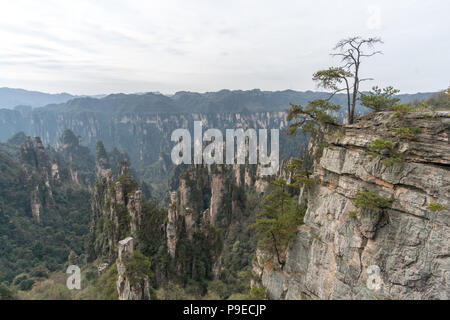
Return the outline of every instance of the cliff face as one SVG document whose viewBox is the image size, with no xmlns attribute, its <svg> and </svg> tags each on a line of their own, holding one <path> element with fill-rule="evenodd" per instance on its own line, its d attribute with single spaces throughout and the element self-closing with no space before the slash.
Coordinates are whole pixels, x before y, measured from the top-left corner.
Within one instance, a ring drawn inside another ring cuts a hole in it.
<svg viewBox="0 0 450 320">
<path fill-rule="evenodd" d="M 27 188 L 30 189 L 30 207 L 33 218 L 40 223 L 42 214 L 48 208 L 56 205 L 54 196 L 54 192 L 62 188 L 69 187 L 87 190 L 94 174 L 88 172 L 91 158 L 90 158 L 88 149 L 79 145 L 77 138 L 76 145 L 65 145 L 57 150 L 50 147 L 44 148 L 42 141 L 38 136 L 33 139 L 23 136 L 24 142 L 19 146 L 20 154 L 19 160 L 27 180 Z M 78 152 L 75 165 L 71 156 Z M 80 168 L 85 168 L 85 171 L 81 170 L 80 177 L 78 174 Z M 69 131 L 64 134 L 73 134 Z M 87 154 L 80 151 L 87 151 Z"/>
<path fill-rule="evenodd" d="M 179 189 L 171 192 L 168 213 L 168 221 L 166 229 L 167 237 L 167 245 L 172 258 L 175 254 L 176 245 L 183 231 L 190 240 L 195 232 L 201 232 L 206 233 L 209 227 L 221 227 L 232 222 L 233 217 L 239 217 L 242 210 L 242 202 L 237 193 L 253 188 L 262 194 L 269 183 L 259 173 L 259 165 L 236 165 L 217 165 L 213 166 L 201 165 L 193 165 L 179 176 Z"/>
<path fill-rule="evenodd" d="M 93 189 L 91 198 L 92 216 L 89 238 L 91 244 L 88 249 L 90 258 L 94 258 L 98 257 L 107 258 L 110 262 L 117 258 L 116 248 L 118 242 L 126 237 L 131 236 L 135 237 L 142 220 L 143 212 L 142 192 L 132 177 L 126 162 L 122 162 L 119 166 L 118 177 L 115 177 L 110 167 L 110 162 L 102 144 L 99 143 L 96 162 L 97 180 Z"/>
<path fill-rule="evenodd" d="M 49 159 L 40 139 L 37 136 L 33 141 L 29 138 L 27 138 L 20 148 L 21 157 L 20 158 L 30 186 L 32 190 L 30 196 L 30 204 L 32 216 L 35 221 L 40 222 L 43 209 L 43 206 L 51 201 L 53 197 L 50 182 L 52 179 L 52 186 L 59 179 L 58 170 L 58 166 L 56 163 L 52 164 Z"/>
<path fill-rule="evenodd" d="M 232 282 L 237 282 L 237 272 L 251 265 L 251 255 L 255 247 L 256 241 L 253 232 L 250 227 L 254 222 L 255 207 L 260 203 L 261 194 L 256 188 L 257 183 L 262 188 L 266 183 L 261 181 L 265 178 L 257 175 L 258 169 L 256 165 L 193 165 L 179 175 L 178 189 L 171 191 L 166 228 L 166 246 L 172 262 L 179 275 L 193 279 L 214 279 L 225 278 Z"/>
<path fill-rule="evenodd" d="M 396 117 L 390 112 L 376 113 L 363 117 L 359 122 L 328 133 L 322 157 L 316 162 L 314 170 L 316 185 L 308 195 L 308 209 L 305 216 L 305 224 L 299 228 L 295 242 L 286 253 L 287 260 L 283 271 L 263 259 L 264 255 L 259 251 L 253 266 L 254 275 L 267 289 L 271 299 L 450 299 L 450 293 L 450 146 L 449 142 L 450 124 L 450 112 L 433 113 L 415 112 Z M 379 197 L 395 199 L 391 205 L 384 208 L 365 209 L 359 214 L 355 214 L 354 198 L 360 190 L 374 191 Z M 377 138 L 393 141 L 397 150 L 404 160 L 386 167 L 386 156 L 380 157 L 368 154 L 368 146 Z M 395 136 L 393 128 L 414 128 L 421 129 L 415 136 Z M 437 204 L 441 204 L 440 210 L 431 210 Z"/>
<path fill-rule="evenodd" d="M 80 135 L 90 149 L 94 150 L 97 141 L 101 140 L 109 150 L 115 147 L 129 154 L 134 165 L 139 165 L 157 162 L 160 156 L 159 151 L 163 151 L 168 156 L 174 144 L 171 140 L 171 134 L 175 129 L 184 128 L 192 130 L 194 121 L 202 121 L 205 128 L 217 128 L 221 130 L 234 127 L 253 128 L 282 128 L 286 126 L 285 112 L 262 112 L 250 114 L 232 114 L 222 113 L 204 114 L 196 113 L 166 114 L 162 113 L 148 114 L 137 112 L 116 114 L 97 112 L 74 112 L 70 110 L 35 111 L 29 119 L 21 119 L 10 118 L 0 113 L 0 140 L 6 140 L 20 130 L 32 136 L 40 136 L 44 144 L 49 144 L 55 146 L 61 142 L 57 140 L 67 128 L 72 130 L 76 135 Z"/>
<path fill-rule="evenodd" d="M 129 274 L 130 272 L 130 268 L 127 264 L 127 260 L 133 259 L 134 253 L 134 240 L 131 236 L 118 242 L 118 258 L 116 264 L 117 264 L 118 278 L 117 282 L 118 300 L 150 300 L 150 289 L 149 278 L 144 276 L 137 279 L 131 279 Z"/>
</svg>

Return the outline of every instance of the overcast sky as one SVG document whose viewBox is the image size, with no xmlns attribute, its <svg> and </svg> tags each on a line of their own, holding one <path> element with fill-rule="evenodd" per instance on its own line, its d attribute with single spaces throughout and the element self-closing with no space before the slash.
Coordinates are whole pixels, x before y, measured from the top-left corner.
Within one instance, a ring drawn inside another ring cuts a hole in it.
<svg viewBox="0 0 450 320">
<path fill-rule="evenodd" d="M 379 47 L 385 54 L 365 61 L 361 72 L 376 79 L 371 85 L 393 85 L 405 93 L 433 91 L 450 86 L 450 0 L 331 1 L 319 0 L 305 1 L 189 0 L 171 1 L 97 0 L 93 1 L 73 0 L 38 1 L 0 0 L 0 87 L 5 86 L 55 93 L 92 94 L 153 91 L 168 93 L 184 90 L 204 92 L 223 89 L 302 90 L 316 90 L 311 78 L 313 72 L 340 62 L 329 55 L 335 43 L 342 38 L 354 35 L 379 36 L 386 42 Z"/>
</svg>

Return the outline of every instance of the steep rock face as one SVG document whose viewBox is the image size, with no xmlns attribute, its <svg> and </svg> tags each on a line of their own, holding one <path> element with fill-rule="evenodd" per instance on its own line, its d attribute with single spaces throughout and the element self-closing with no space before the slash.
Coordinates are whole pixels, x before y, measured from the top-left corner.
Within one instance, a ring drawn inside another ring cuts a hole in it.
<svg viewBox="0 0 450 320">
<path fill-rule="evenodd" d="M 209 128 L 216 128 L 220 130 L 237 127 L 250 128 L 286 128 L 286 116 L 284 112 L 261 112 L 250 114 L 213 113 L 209 114 L 193 113 L 182 113 L 178 114 L 162 113 L 149 114 L 137 112 L 117 114 L 97 112 L 89 113 L 82 112 L 73 114 L 71 110 L 63 111 L 59 109 L 50 111 L 36 111 L 30 118 L 21 120 L 11 119 L 5 120 L 6 116 L 0 113 L 0 123 L 13 120 L 15 129 L 0 128 L 0 139 L 4 140 L 9 138 L 18 131 L 22 130 L 27 134 L 35 136 L 41 136 L 44 143 L 55 146 L 59 144 L 58 138 L 68 129 L 72 130 L 76 135 L 81 137 L 93 151 L 98 140 L 102 140 L 107 148 L 116 147 L 130 154 L 133 165 L 138 166 L 144 164 L 155 163 L 161 158 L 161 154 L 155 150 L 162 152 L 164 157 L 170 156 L 173 145 L 170 138 L 173 131 L 179 128 L 185 128 L 193 132 L 194 121 L 202 121 L 205 130 Z"/>
<path fill-rule="evenodd" d="M 179 180 L 179 187 L 177 191 L 172 191 L 168 212 L 168 221 L 166 229 L 167 237 L 167 243 L 170 254 L 174 256 L 177 243 L 183 231 L 191 240 L 193 234 L 198 231 L 205 232 L 208 228 L 217 226 L 219 215 L 227 215 L 228 220 L 232 214 L 239 215 L 240 207 L 237 194 L 239 189 L 243 190 L 254 187 L 258 192 L 262 193 L 268 185 L 268 181 L 264 177 L 260 175 L 260 167 L 257 165 L 217 165 L 213 166 L 203 165 L 194 165 L 180 175 Z"/>
<path fill-rule="evenodd" d="M 257 165 L 192 165 L 175 177 L 180 182 L 171 184 L 175 190 L 171 192 L 166 227 L 166 239 L 167 251 L 171 257 L 170 262 L 178 277 L 188 277 L 193 280 L 204 279 L 228 279 L 234 283 L 241 283 L 238 277 L 239 271 L 250 267 L 253 252 L 256 245 L 255 232 L 251 229 L 255 219 L 255 215 L 261 203 L 262 193 L 267 183 L 266 178 L 258 175 L 259 169 Z M 256 190 L 256 184 L 260 181 L 260 190 Z"/>
<path fill-rule="evenodd" d="M 327 144 L 320 159 L 315 165 L 314 175 L 317 183 L 313 191 L 309 193 L 305 224 L 299 228 L 295 242 L 287 252 L 287 260 L 283 271 L 277 268 L 275 263 L 265 261 L 263 253 L 258 255 L 253 267 L 254 274 L 267 289 L 271 299 L 449 299 L 450 295 L 450 174 L 450 146 L 449 142 L 450 112 L 437 112 L 433 114 L 422 112 L 408 113 L 399 117 L 387 112 L 366 115 L 358 122 L 326 135 Z M 368 154 L 368 146 L 375 138 L 392 139 L 404 158 L 403 162 L 386 167 L 382 159 Z M 356 210 L 353 200 L 359 190 L 370 190 L 385 198 L 393 196 L 395 200 L 388 208 L 366 210 L 353 218 L 349 212 Z M 418 127 L 422 130 L 415 138 L 399 139 L 395 137 L 391 128 Z M 448 208 L 440 211 L 431 211 L 428 205 L 438 203 Z"/>
<path fill-rule="evenodd" d="M 29 137 L 25 137 L 25 141 L 20 147 L 20 159 L 27 181 L 27 186 L 30 190 L 30 204 L 32 216 L 36 222 L 40 222 L 42 215 L 46 208 L 54 205 L 53 190 L 62 186 L 63 184 L 80 187 L 75 181 L 66 175 L 61 176 L 60 171 L 60 167 L 65 173 L 70 165 L 64 161 L 56 151 L 50 148 L 45 149 L 40 138 L 36 136 L 33 140 Z"/>
<path fill-rule="evenodd" d="M 180 177 L 179 197 L 180 201 L 179 206 L 180 214 L 183 220 L 182 225 L 178 224 L 178 228 L 183 228 L 186 232 L 187 235 L 191 240 L 194 233 L 200 229 L 200 225 L 202 214 L 208 206 L 208 203 L 211 196 L 211 189 L 208 174 L 208 167 L 205 165 L 194 165 L 188 170 L 184 172 Z"/>
<path fill-rule="evenodd" d="M 217 215 L 222 205 L 224 195 L 226 191 L 227 173 L 223 168 L 224 167 L 219 167 L 216 172 L 212 172 L 211 183 L 211 194 L 210 205 L 209 222 L 211 225 L 215 225 Z"/>
<path fill-rule="evenodd" d="M 119 300 L 150 300 L 150 294 L 149 290 L 150 286 L 148 278 L 144 278 L 140 279 L 142 281 L 133 281 L 128 277 L 127 272 L 127 268 L 126 259 L 132 259 L 134 252 L 133 241 L 133 237 L 128 237 L 118 242 L 118 258 L 116 264 L 117 264 L 118 276 L 117 284 L 118 296 Z"/>
<path fill-rule="evenodd" d="M 97 159 L 96 163 L 97 179 L 92 192 L 91 199 L 92 214 L 89 238 L 92 244 L 89 248 L 89 255 L 92 259 L 98 257 L 106 258 L 111 262 L 117 257 L 116 246 L 119 240 L 131 235 L 135 238 L 143 217 L 143 202 L 142 193 L 137 184 L 131 176 L 127 163 L 122 163 L 119 167 L 118 177 L 115 177 L 110 167 L 108 158 L 102 144 L 97 145 Z"/>
<path fill-rule="evenodd" d="M 94 159 L 91 155 L 88 147 L 82 145 L 80 136 L 75 136 L 71 130 L 65 130 L 62 135 L 59 141 L 59 149 L 64 159 L 69 165 L 70 176 L 73 182 L 82 187 L 89 188 L 93 183 L 95 179 L 94 169 L 95 167 Z M 52 175 L 54 175 L 54 171 L 52 167 Z"/>
<path fill-rule="evenodd" d="M 140 190 L 136 190 L 133 194 L 129 195 L 127 207 L 128 212 L 130 216 L 130 227 L 131 235 L 135 237 L 137 236 L 137 234 L 138 228 L 142 221 L 143 216 L 142 203 L 142 191 Z"/>
<path fill-rule="evenodd" d="M 171 257 L 174 258 L 175 256 L 176 245 L 179 239 L 179 235 L 177 232 L 178 210 L 178 196 L 176 191 L 172 191 L 170 197 L 170 202 L 168 210 L 168 220 L 166 228 L 167 242 L 167 246 Z"/>
</svg>

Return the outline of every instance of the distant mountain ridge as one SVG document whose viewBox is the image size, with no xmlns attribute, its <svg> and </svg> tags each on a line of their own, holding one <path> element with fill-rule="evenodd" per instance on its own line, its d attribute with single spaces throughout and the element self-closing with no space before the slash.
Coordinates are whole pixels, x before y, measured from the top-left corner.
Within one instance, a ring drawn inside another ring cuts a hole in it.
<svg viewBox="0 0 450 320">
<path fill-rule="evenodd" d="M 290 102 L 303 104 L 312 99 L 326 97 L 329 93 L 321 92 L 285 90 L 281 91 L 263 91 L 259 89 L 247 90 L 222 90 L 215 92 L 200 93 L 185 91 L 179 91 L 172 95 L 167 95 L 156 92 L 142 92 L 131 94 L 120 93 L 105 95 L 74 95 L 67 93 L 53 94 L 16 88 L 1 87 L 0 92 L 0 109 L 13 109 L 17 107 L 29 106 L 35 108 L 49 106 L 45 109 L 85 109 L 101 111 L 107 105 L 106 112 L 111 113 L 111 106 L 115 112 L 129 111 L 146 112 L 170 112 L 214 112 L 277 111 L 284 110 Z M 407 101 L 424 99 L 433 93 L 399 94 L 401 99 Z M 343 103 L 346 97 L 337 94 L 335 103 Z"/>
<path fill-rule="evenodd" d="M 52 94 L 35 91 L 30 91 L 21 89 L 2 87 L 0 90 L 0 109 L 2 108 L 11 109 L 17 106 L 24 105 L 34 107 L 39 107 L 54 103 L 62 103 L 66 102 L 71 99 L 75 98 L 76 96 L 66 93 Z"/>
<path fill-rule="evenodd" d="M 263 91 L 259 89 L 247 90 L 224 90 L 214 92 L 200 93 L 194 92 L 180 91 L 171 96 L 158 93 L 128 94 L 111 94 L 101 98 L 87 97 L 76 97 L 64 103 L 56 103 L 46 106 L 38 111 L 77 112 L 87 111 L 99 113 L 118 114 L 136 113 L 140 114 L 169 113 L 235 113 L 277 111 L 284 111 L 289 108 L 289 102 L 303 105 L 311 100 L 329 97 L 329 93 L 323 92 L 286 90 L 282 91 Z M 399 94 L 402 102 L 421 100 L 430 96 L 434 93 Z M 346 94 L 336 94 L 333 99 L 333 103 L 346 105 Z"/>
</svg>

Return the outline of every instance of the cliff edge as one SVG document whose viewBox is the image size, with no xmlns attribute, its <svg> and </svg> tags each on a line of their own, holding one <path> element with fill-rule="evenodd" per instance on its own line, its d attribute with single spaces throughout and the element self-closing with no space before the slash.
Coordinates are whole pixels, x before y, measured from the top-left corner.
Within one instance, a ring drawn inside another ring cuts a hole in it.
<svg viewBox="0 0 450 320">
<path fill-rule="evenodd" d="M 357 123 L 341 127 L 326 134 L 321 157 L 316 162 L 314 168 L 315 185 L 307 196 L 308 208 L 303 225 L 299 229 L 295 241 L 286 252 L 286 264 L 282 270 L 275 262 L 264 260 L 264 254 L 258 252 L 253 267 L 254 280 L 266 287 L 270 299 L 450 299 L 450 261 L 450 111 L 435 112 L 412 112 L 396 115 L 392 112 L 379 112 L 362 117 Z M 369 208 L 355 207 L 355 199 L 363 192 L 386 200 L 390 204 Z M 376 148 L 375 139 L 386 147 Z"/>
</svg>

